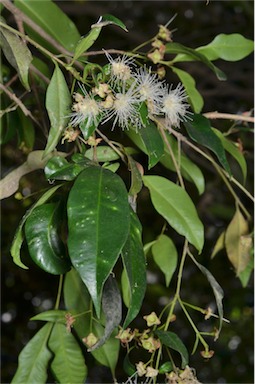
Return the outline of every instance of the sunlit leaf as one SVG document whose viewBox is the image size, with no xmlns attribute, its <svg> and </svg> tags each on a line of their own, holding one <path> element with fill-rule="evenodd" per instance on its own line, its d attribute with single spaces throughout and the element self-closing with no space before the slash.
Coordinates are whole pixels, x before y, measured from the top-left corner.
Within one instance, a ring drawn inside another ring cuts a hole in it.
<svg viewBox="0 0 255 384">
<path fill-rule="evenodd" d="M 81 348 L 72 333 L 67 331 L 66 326 L 57 322 L 54 326 L 50 336 L 48 346 L 52 353 L 53 353 L 54 357 L 51 363 L 51 370 L 54 376 L 59 383 L 82 383 L 85 381 L 87 374 L 87 368 L 85 364 L 84 357 Z"/>
<path fill-rule="evenodd" d="M 19 359 L 18 368 L 11 382 L 13 384 L 19 383 L 22 384 L 26 383 L 41 384 L 47 382 L 47 376 L 48 365 L 52 355 L 47 345 L 51 330 L 53 325 L 49 323 L 47 323 L 38 331 L 32 339 L 28 342 L 19 355 Z"/>
<path fill-rule="evenodd" d="M 149 189 L 153 205 L 160 215 L 164 217 L 171 226 L 180 234 L 186 237 L 188 241 L 192 244 L 201 252 L 204 242 L 204 232 L 203 225 L 199 218 L 195 207 L 187 192 L 179 186 L 167 179 L 160 176 L 143 176 L 144 185 Z"/>
<path fill-rule="evenodd" d="M 250 236 L 246 237 L 248 235 L 249 229 L 248 223 L 245 219 L 237 206 L 235 214 L 229 225 L 226 230 L 225 241 L 227 255 L 230 261 L 234 267 L 237 276 L 246 268 L 250 260 L 251 256 L 250 251 L 252 243 L 252 239 Z"/>
<path fill-rule="evenodd" d="M 165 276 L 166 286 L 168 287 L 170 283 L 172 276 L 175 271 L 177 266 L 178 254 L 175 246 L 172 240 L 168 236 L 161 234 L 158 238 L 156 242 L 152 246 L 152 251 L 153 259 Z"/>
<path fill-rule="evenodd" d="M 56 63 L 55 69 L 46 93 L 46 107 L 49 117 L 51 125 L 48 138 L 47 143 L 44 154 L 44 157 L 50 152 L 54 150 L 58 142 L 69 119 L 70 112 L 71 98 L 69 90 L 64 77 L 62 73 L 57 64 Z"/>
<path fill-rule="evenodd" d="M 68 244 L 69 253 L 73 264 L 77 270 L 88 289 L 92 298 L 98 317 L 100 313 L 101 296 L 103 285 L 109 275 L 117 260 L 128 235 L 130 218 L 127 192 L 124 184 L 121 178 L 117 175 L 101 167 L 89 167 L 80 173 L 75 182 L 70 192 L 67 205 L 68 213 L 68 225 L 69 229 Z"/>
</svg>

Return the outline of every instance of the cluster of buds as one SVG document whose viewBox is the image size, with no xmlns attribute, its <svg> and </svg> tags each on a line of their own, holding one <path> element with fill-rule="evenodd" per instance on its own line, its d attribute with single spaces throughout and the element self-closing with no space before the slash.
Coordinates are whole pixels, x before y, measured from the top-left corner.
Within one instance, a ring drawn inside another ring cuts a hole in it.
<svg viewBox="0 0 255 384">
<path fill-rule="evenodd" d="M 188 110 L 189 106 L 185 92 L 181 84 L 174 89 L 159 78 L 157 74 L 152 72 L 152 69 L 144 66 L 137 69 L 133 58 L 124 55 L 115 59 L 106 53 L 109 63 L 103 69 L 105 73 L 104 80 L 98 77 L 96 86 L 87 89 L 84 84 L 79 84 L 80 89 L 73 94 L 74 102 L 72 106 L 72 112 L 70 116 L 69 131 L 64 134 L 66 140 L 70 141 L 74 140 L 77 132 L 70 130 L 72 128 L 88 129 L 105 123 L 112 120 L 112 130 L 117 125 L 123 130 L 133 127 L 137 130 L 147 125 L 150 119 L 164 118 L 166 130 L 173 127 L 179 128 L 180 122 L 188 119 L 190 113 Z M 162 26 L 158 37 L 169 39 L 167 31 Z M 161 67 L 161 78 L 164 72 Z"/>
<path fill-rule="evenodd" d="M 184 370 L 181 370 L 177 368 L 176 370 L 166 374 L 166 382 L 169 384 L 200 384 L 200 383 L 197 379 L 195 374 L 195 370 L 194 369 L 189 367 L 190 366 L 186 366 Z"/>
<path fill-rule="evenodd" d="M 166 50 L 166 45 L 164 45 L 168 42 L 172 42 L 172 31 L 167 28 L 166 26 L 160 25 L 159 26 L 159 31 L 152 43 L 153 51 L 148 54 L 148 58 L 155 64 L 157 64 L 164 59 L 165 52 Z"/>
</svg>

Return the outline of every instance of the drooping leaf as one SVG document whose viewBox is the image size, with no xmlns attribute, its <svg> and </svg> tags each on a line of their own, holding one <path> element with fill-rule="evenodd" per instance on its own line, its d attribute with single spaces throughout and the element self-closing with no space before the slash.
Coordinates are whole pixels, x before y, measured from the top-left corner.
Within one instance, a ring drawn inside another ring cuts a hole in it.
<svg viewBox="0 0 255 384">
<path fill-rule="evenodd" d="M 226 156 L 223 145 L 218 137 L 214 132 L 211 127 L 209 120 L 202 115 L 194 114 L 192 122 L 188 121 L 184 122 L 184 124 L 190 137 L 196 142 L 208 148 L 213 151 L 222 165 L 229 174 L 231 174 L 230 168 L 226 158 Z"/>
<path fill-rule="evenodd" d="M 133 376 L 136 372 L 136 368 L 135 365 L 130 362 L 129 358 L 129 354 L 127 353 L 123 361 L 123 368 L 126 373 L 129 377 Z"/>
<path fill-rule="evenodd" d="M 58 142 L 69 119 L 71 100 L 70 93 L 64 77 L 62 73 L 57 64 L 56 63 L 55 69 L 46 93 L 46 107 L 49 117 L 51 125 L 48 138 L 47 143 L 44 154 L 44 157 L 50 152 L 54 150 Z"/>
<path fill-rule="evenodd" d="M 212 258 L 214 258 L 216 254 L 220 251 L 225 248 L 225 231 L 223 231 L 218 238 L 212 252 L 211 257 Z"/>
<path fill-rule="evenodd" d="M 183 85 L 189 98 L 191 104 L 195 113 L 200 113 L 203 107 L 204 103 L 203 98 L 196 88 L 196 84 L 194 78 L 187 72 L 175 67 L 172 67 L 172 71 L 177 74 Z"/>
<path fill-rule="evenodd" d="M 177 266 L 178 254 L 175 246 L 172 240 L 168 236 L 161 234 L 158 238 L 156 242 L 152 246 L 152 251 L 153 259 L 165 276 L 166 286 L 168 287 L 170 283 L 172 276 L 175 271 Z"/>
<path fill-rule="evenodd" d="M 19 76 L 21 82 L 27 90 L 30 90 L 28 79 L 29 67 L 32 60 L 32 56 L 30 51 L 24 41 L 19 37 L 13 33 L 2 27 L 0 33 L 0 44 L 6 58 L 9 62 L 16 70 Z"/>
<path fill-rule="evenodd" d="M 200 195 L 204 192 L 205 186 L 205 182 L 203 174 L 199 167 L 188 158 L 183 151 L 179 154 L 178 144 L 176 139 L 171 135 L 166 132 L 167 139 L 171 148 L 173 155 L 180 167 L 181 174 L 185 179 L 194 183 Z M 168 148 L 165 143 L 164 155 L 160 158 L 160 163 L 164 165 L 166 168 L 176 172 L 174 164 Z"/>
<path fill-rule="evenodd" d="M 52 322 L 58 322 L 65 323 L 66 321 L 65 316 L 67 313 L 67 311 L 61 310 L 49 310 L 44 312 L 43 312 L 36 315 L 31 318 L 30 319 L 30 320 L 34 320 Z"/>
<path fill-rule="evenodd" d="M 103 312 L 105 316 L 106 321 L 104 333 L 100 340 L 89 349 L 87 350 L 90 352 L 95 350 L 102 346 L 109 338 L 116 327 L 120 324 L 122 316 L 122 303 L 120 293 L 115 279 L 110 275 L 105 283 L 103 290 L 102 299 L 102 306 Z"/>
<path fill-rule="evenodd" d="M 143 179 L 144 185 L 149 189 L 153 205 L 160 215 L 164 217 L 171 226 L 180 234 L 186 237 L 188 241 L 196 247 L 199 252 L 202 250 L 204 242 L 204 232 L 203 225 L 199 218 L 195 207 L 187 192 L 179 186 L 175 184 L 167 179 L 160 176 L 144 176 Z"/>
<path fill-rule="evenodd" d="M 55 323 L 52 332 L 50 336 L 48 346 L 52 353 L 53 353 L 54 357 L 51 363 L 51 370 L 54 376 L 59 383 L 82 383 L 85 381 L 87 374 L 87 369 L 81 349 L 73 334 L 67 331 L 65 325 L 59 323 Z"/>
<path fill-rule="evenodd" d="M 11 382 L 13 384 L 20 383 L 24 384 L 25 383 L 41 384 L 47 382 L 47 371 L 49 362 L 52 356 L 52 354 L 48 348 L 47 344 L 53 324 L 47 323 L 38 331 L 32 339 L 28 342 L 19 355 L 19 359 L 18 368 Z"/>
<path fill-rule="evenodd" d="M 248 223 L 245 219 L 237 206 L 235 214 L 233 218 L 227 228 L 225 236 L 225 243 L 226 247 L 227 255 L 235 270 L 237 277 L 246 268 L 249 263 L 251 256 L 250 250 L 252 244 L 252 240 L 251 236 L 245 237 L 248 235 L 249 229 Z"/>
<path fill-rule="evenodd" d="M 251 251 L 251 257 L 249 262 L 245 269 L 241 272 L 240 272 L 239 276 L 238 276 L 240 280 L 243 287 L 245 288 L 247 286 L 250 279 L 252 273 L 254 269 L 254 255 L 252 253 L 252 249 Z"/>
<path fill-rule="evenodd" d="M 159 338 L 162 344 L 178 352 L 181 356 L 182 363 L 181 366 L 183 369 L 188 365 L 189 361 L 189 357 L 188 352 L 185 346 L 182 341 L 177 334 L 173 333 L 173 332 L 157 330 L 155 333 Z"/>
<path fill-rule="evenodd" d="M 37 1 L 31 0 L 19 1 L 21 0 L 15 0 L 15 5 L 39 26 L 52 37 L 64 47 L 68 50 L 72 52 L 77 42 L 80 38 L 80 35 L 75 25 L 69 17 L 58 7 L 56 3 L 50 0 Z M 30 33 L 30 37 L 31 36 L 38 41 L 44 46 L 45 44 L 44 40 L 39 35 L 34 33 Z"/>
<path fill-rule="evenodd" d="M 247 175 L 247 166 L 245 158 L 243 154 L 238 148 L 235 144 L 235 143 L 227 139 L 219 130 L 212 128 L 214 133 L 218 136 L 221 141 L 224 148 L 231 156 L 233 156 L 238 163 L 241 169 L 243 175 L 244 183 L 245 183 Z"/>
<path fill-rule="evenodd" d="M 128 161 L 129 169 L 131 173 L 131 185 L 129 191 L 129 195 L 134 196 L 135 196 L 139 193 L 142 188 L 143 185 L 142 180 L 142 176 L 141 171 L 142 173 L 142 168 L 141 164 L 140 164 L 134 160 L 131 156 L 127 155 Z"/>
<path fill-rule="evenodd" d="M 121 178 L 117 175 L 100 167 L 89 167 L 80 173 L 75 182 L 70 192 L 67 205 L 68 213 L 68 225 L 69 229 L 68 244 L 69 253 L 73 264 L 77 270 L 88 289 L 92 298 L 98 317 L 100 313 L 100 304 L 103 285 L 109 275 L 117 260 L 128 235 L 130 218 L 127 192 L 124 184 Z"/>
<path fill-rule="evenodd" d="M 27 211 L 23 217 L 15 233 L 13 241 L 11 247 L 10 252 L 14 262 L 16 264 L 20 267 L 25 269 L 29 269 L 21 262 L 20 256 L 20 252 L 21 248 L 24 238 L 23 231 L 23 227 L 27 219 L 31 214 L 35 208 L 45 203 L 62 185 L 62 184 L 53 187 L 43 194 L 39 200 L 28 210 Z"/>
<path fill-rule="evenodd" d="M 62 274 L 66 272 L 70 269 L 71 265 L 70 259 L 65 254 L 65 248 L 59 236 L 58 231 L 60 225 L 61 215 L 59 204 L 51 203 L 47 203 L 39 206 L 33 209 L 33 210 L 27 219 L 25 225 L 25 233 L 29 251 L 29 253 L 32 259 L 40 268 L 49 273 L 54 274 Z"/>
<path fill-rule="evenodd" d="M 191 57 L 195 60 L 203 62 L 206 65 L 214 72 L 219 80 L 226 80 L 226 76 L 223 71 L 222 71 L 213 64 L 206 56 L 199 52 L 194 49 L 190 48 L 178 43 L 171 42 L 166 44 L 166 53 L 179 54 L 185 54 Z"/>
<path fill-rule="evenodd" d="M 146 262 L 143 250 L 143 246 L 141 238 L 142 228 L 136 214 L 130 209 L 131 222 L 130 225 L 130 232 L 126 242 L 122 250 L 122 258 L 124 266 L 126 270 L 129 283 L 130 295 L 130 301 L 127 315 L 123 325 L 124 330 L 138 313 L 141 307 L 143 299 L 145 294 L 146 286 Z"/>
<path fill-rule="evenodd" d="M 136 134 L 140 135 L 142 140 L 144 144 L 149 158 L 149 162 L 148 167 L 150 169 L 156 165 L 159 161 L 164 152 L 164 144 L 160 134 L 156 126 L 153 122 L 150 121 L 146 126 L 140 128 L 138 132 Z"/>
<path fill-rule="evenodd" d="M 223 306 L 222 302 L 224 295 L 224 293 L 221 287 L 216 280 L 209 270 L 199 263 L 198 263 L 191 253 L 190 256 L 191 257 L 193 261 L 201 271 L 207 278 L 207 279 L 211 286 L 214 293 L 215 298 L 218 311 L 219 319 L 219 323 L 218 336 L 220 332 L 222 327 L 223 315 Z"/>
<path fill-rule="evenodd" d="M 208 58 L 207 59 L 211 61 L 221 59 L 228 61 L 237 61 L 242 59 L 247 56 L 252 52 L 254 48 L 254 44 L 252 40 L 246 38 L 239 34 L 236 33 L 232 34 L 220 34 L 215 37 L 212 42 L 204 46 L 196 48 L 197 53 L 201 53 Z M 195 59 L 193 57 L 185 54 L 179 54 L 174 58 L 174 62 L 188 61 L 192 61 Z"/>
</svg>

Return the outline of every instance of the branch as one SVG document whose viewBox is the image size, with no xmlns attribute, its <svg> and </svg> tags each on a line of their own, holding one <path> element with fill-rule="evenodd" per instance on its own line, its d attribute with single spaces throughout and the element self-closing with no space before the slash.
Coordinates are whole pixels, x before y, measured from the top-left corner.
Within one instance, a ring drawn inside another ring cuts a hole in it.
<svg viewBox="0 0 255 384">
<path fill-rule="evenodd" d="M 234 114 L 222 113 L 218 113 L 216 110 L 215 112 L 211 112 L 205 113 L 202 115 L 209 119 L 226 119 L 239 121 L 243 121 L 250 122 L 254 123 L 255 121 L 254 117 L 247 116 Z"/>
</svg>

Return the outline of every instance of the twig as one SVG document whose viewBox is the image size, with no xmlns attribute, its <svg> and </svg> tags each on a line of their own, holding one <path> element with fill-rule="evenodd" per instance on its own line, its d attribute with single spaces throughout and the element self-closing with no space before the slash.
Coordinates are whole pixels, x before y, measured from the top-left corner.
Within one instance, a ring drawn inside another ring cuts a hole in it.
<svg viewBox="0 0 255 384">
<path fill-rule="evenodd" d="M 255 123 L 255 118 L 253 117 L 241 115 L 236 114 L 220 113 L 216 111 L 214 112 L 207 112 L 202 115 L 209 119 L 226 119 L 239 121 L 243 121 Z"/>
</svg>

